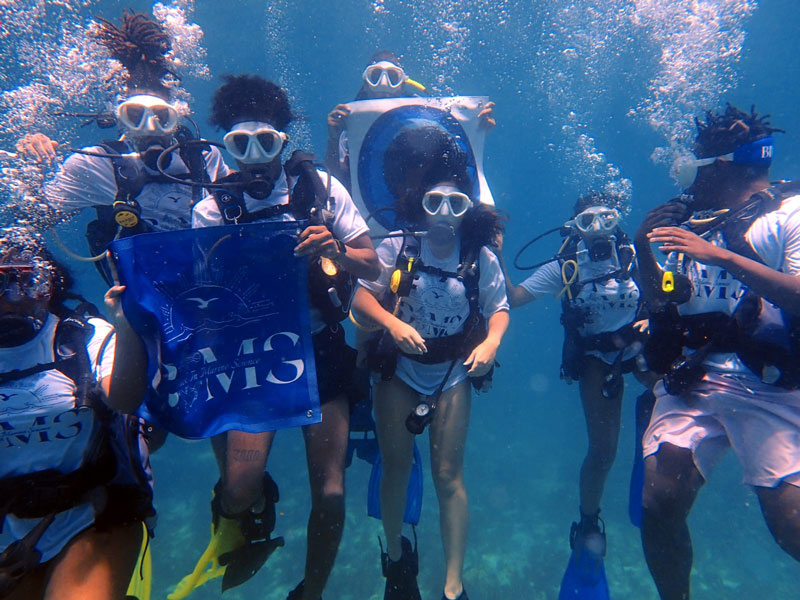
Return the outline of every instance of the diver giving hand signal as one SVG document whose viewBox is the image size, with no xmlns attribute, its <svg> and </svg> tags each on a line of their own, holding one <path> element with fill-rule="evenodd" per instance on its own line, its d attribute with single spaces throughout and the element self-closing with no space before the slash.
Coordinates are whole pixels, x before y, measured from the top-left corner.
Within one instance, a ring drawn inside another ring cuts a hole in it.
<svg viewBox="0 0 800 600">
<path fill-rule="evenodd" d="M 734 253 L 709 242 L 695 233 L 679 227 L 656 227 L 647 236 L 648 242 L 661 244 L 658 249 L 664 253 L 675 252 L 683 253 L 689 257 L 704 264 L 716 265 L 724 262 L 726 256 L 730 256 Z"/>
</svg>

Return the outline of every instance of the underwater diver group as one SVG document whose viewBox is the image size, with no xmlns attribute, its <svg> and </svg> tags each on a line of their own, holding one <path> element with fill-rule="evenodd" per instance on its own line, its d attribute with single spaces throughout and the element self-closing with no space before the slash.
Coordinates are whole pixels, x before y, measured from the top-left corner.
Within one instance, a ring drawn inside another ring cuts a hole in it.
<svg viewBox="0 0 800 600">
<path fill-rule="evenodd" d="M 569 529 L 570 556 L 558 600 L 601 600 L 611 597 L 605 573 L 606 533 L 600 510 L 605 481 L 616 456 L 625 374 L 632 373 L 645 389 L 636 402 L 638 456 L 631 479 L 630 518 L 641 530 L 646 561 L 662 600 L 689 599 L 692 547 L 687 520 L 695 499 L 722 452 L 733 447 L 775 541 L 800 561 L 800 236 L 800 184 L 769 182 L 775 129 L 765 117 L 730 106 L 696 120 L 695 157 L 677 164 L 683 195 L 651 210 L 631 238 L 620 227 L 622 198 L 596 191 L 580 197 L 565 224 L 548 232 L 563 238 L 553 257 L 537 265 L 521 265 L 523 247 L 513 264 L 534 273 L 514 285 L 503 258 L 503 216 L 478 195 L 474 167 L 461 139 L 430 123 L 399 129 L 388 142 L 381 169 L 396 226 L 375 249 L 367 220 L 351 198 L 350 105 L 341 103 L 329 115 L 325 170 L 310 153 L 296 151 L 286 164 L 280 161 L 293 115 L 284 89 L 256 75 L 226 75 L 213 96 L 210 123 L 225 132 L 222 144 L 202 140 L 189 127 L 165 80 L 170 36 L 145 14 L 124 13 L 119 25 L 102 19 L 95 36 L 127 71 L 127 90 L 112 115 L 92 115 L 99 125 L 120 127 L 121 137 L 70 153 L 41 193 L 54 226 L 91 207 L 98 214 L 85 231 L 95 264 L 106 281 L 105 315 L 72 291 L 73 279 L 45 243 L 45 233 L 10 222 L 0 232 L 0 508 L 0 598 L 149 599 L 150 545 L 155 523 L 150 455 L 162 445 L 167 431 L 141 416 L 144 399 L 152 392 L 152 349 L 122 307 L 126 288 L 108 250 L 115 240 L 211 227 L 234 231 L 267 222 L 302 223 L 292 253 L 308 261 L 308 312 L 321 421 L 303 426 L 311 499 L 304 573 L 287 599 L 319 600 L 334 565 L 345 523 L 344 471 L 355 453 L 373 463 L 368 513 L 382 519 L 385 542 L 379 552 L 387 600 L 420 600 L 418 545 L 403 534 L 404 523 L 418 523 L 421 461 L 414 439 L 427 429 L 445 560 L 442 599 L 468 599 L 462 576 L 467 542 L 468 506 L 463 470 L 472 391 L 487 393 L 511 309 L 552 294 L 561 302 L 564 337 L 561 378 L 578 382 L 588 434 L 588 449 L 579 474 L 579 518 Z M 231 428 L 210 438 L 221 476 L 213 489 L 211 538 L 195 569 L 168 594 L 171 600 L 186 598 L 198 587 L 220 577 L 223 592 L 252 578 L 284 540 L 274 536 L 279 487 L 265 470 L 276 428 Z M 384 50 L 371 57 L 355 100 L 424 97 L 425 88 L 407 76 L 397 56 Z M 18 156 L 46 167 L 56 158 L 59 143 L 32 131 L 17 144 Z M 475 116 L 486 135 L 495 125 L 490 101 Z M 348 346 L 342 321 L 355 323 L 356 347 Z M 236 171 L 224 163 L 221 148 L 235 160 Z"/>
</svg>

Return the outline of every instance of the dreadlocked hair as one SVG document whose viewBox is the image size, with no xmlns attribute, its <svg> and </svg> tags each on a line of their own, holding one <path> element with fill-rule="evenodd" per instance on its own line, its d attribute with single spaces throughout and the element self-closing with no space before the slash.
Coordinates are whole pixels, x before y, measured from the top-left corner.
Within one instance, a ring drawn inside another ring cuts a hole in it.
<svg viewBox="0 0 800 600">
<path fill-rule="evenodd" d="M 786 133 L 785 131 L 771 126 L 769 122 L 770 115 L 757 115 L 755 105 L 751 106 L 750 113 L 746 113 L 727 102 L 724 112 L 715 114 L 710 111 L 706 111 L 705 122 L 695 117 L 697 133 L 694 145 L 695 154 L 699 158 L 718 156 L 732 152 L 739 146 L 770 136 L 776 132 Z"/>
<path fill-rule="evenodd" d="M 143 13 L 135 13 L 124 10 L 121 25 L 118 26 L 108 20 L 98 17 L 99 27 L 94 35 L 98 42 L 109 50 L 112 57 L 122 63 L 128 73 L 127 89 L 129 93 L 137 91 L 157 94 L 168 101 L 170 89 L 163 83 L 163 78 L 168 75 L 175 76 L 169 66 L 166 56 L 172 46 L 171 39 L 162 26 Z"/>
</svg>

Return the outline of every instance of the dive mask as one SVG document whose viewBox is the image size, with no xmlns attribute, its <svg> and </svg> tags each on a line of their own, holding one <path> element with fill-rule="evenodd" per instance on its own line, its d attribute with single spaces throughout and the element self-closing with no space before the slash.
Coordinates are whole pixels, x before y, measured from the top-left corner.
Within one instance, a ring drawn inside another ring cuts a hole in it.
<svg viewBox="0 0 800 600">
<path fill-rule="evenodd" d="M 620 220 L 619 212 L 616 209 L 604 206 L 594 206 L 586 209 L 574 217 L 572 221 L 577 229 L 583 234 L 593 235 L 598 234 L 607 235 L 612 233 L 616 228 Z"/>
<path fill-rule="evenodd" d="M 39 269 L 34 265 L 22 264 L 0 264 L 0 298 L 8 293 L 8 298 L 13 301 L 25 296 L 32 298 L 40 298 L 48 295 L 51 291 L 50 280 L 46 271 Z"/>
<path fill-rule="evenodd" d="M 400 67 L 389 61 L 380 61 L 366 67 L 361 77 L 373 92 L 391 92 L 398 91 L 403 85 L 407 78 L 404 70 Z"/>
<path fill-rule="evenodd" d="M 772 160 L 774 145 L 774 138 L 770 136 L 737 147 L 733 152 L 723 155 L 701 158 L 697 158 L 693 156 L 677 161 L 674 166 L 674 172 L 681 187 L 686 189 L 694 184 L 699 167 L 710 165 L 719 160 L 731 161 L 735 164 L 746 165 L 769 166 Z"/>
<path fill-rule="evenodd" d="M 179 115 L 176 108 L 159 97 L 141 94 L 133 96 L 118 106 L 116 112 L 117 120 L 130 135 L 137 136 L 162 136 L 171 134 L 178 125 Z"/>
<path fill-rule="evenodd" d="M 442 216 L 449 215 L 456 218 L 463 216 L 469 209 L 473 205 L 469 195 L 456 191 L 448 193 L 439 191 L 431 190 L 424 195 L 422 201 L 423 210 L 430 216 Z"/>
<path fill-rule="evenodd" d="M 288 138 L 287 134 L 277 130 L 266 122 L 248 121 L 236 124 L 223 138 L 224 144 L 227 150 L 236 160 L 246 164 L 252 164 L 269 163 L 279 154 Z"/>
</svg>

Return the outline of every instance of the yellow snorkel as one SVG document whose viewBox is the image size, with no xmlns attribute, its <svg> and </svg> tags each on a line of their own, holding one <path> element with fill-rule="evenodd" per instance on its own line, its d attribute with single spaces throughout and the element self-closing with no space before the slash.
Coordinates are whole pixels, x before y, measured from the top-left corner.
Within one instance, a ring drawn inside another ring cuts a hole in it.
<svg viewBox="0 0 800 600">
<path fill-rule="evenodd" d="M 418 91 L 423 93 L 426 92 L 426 87 L 420 83 L 410 78 L 406 77 L 405 82 L 406 85 L 410 86 Z"/>
</svg>

